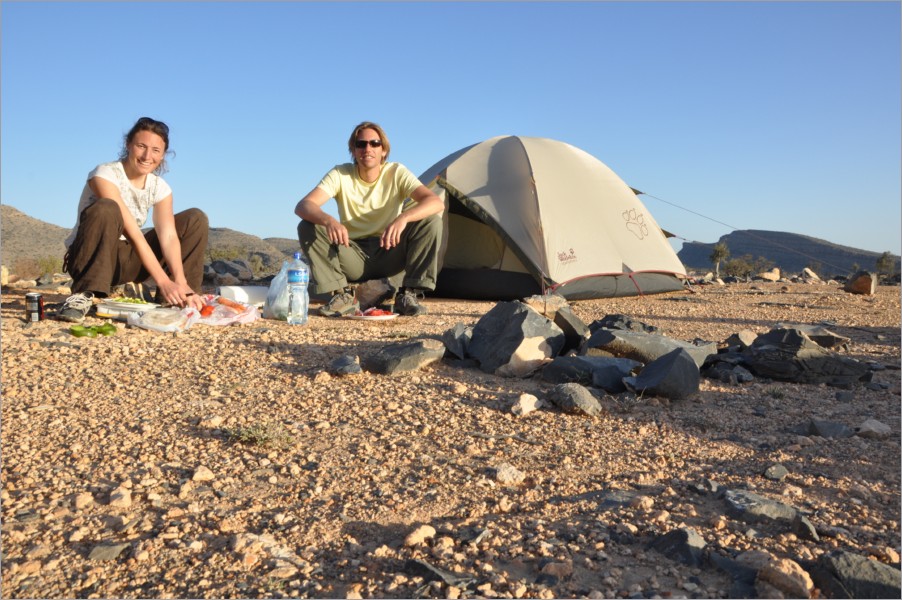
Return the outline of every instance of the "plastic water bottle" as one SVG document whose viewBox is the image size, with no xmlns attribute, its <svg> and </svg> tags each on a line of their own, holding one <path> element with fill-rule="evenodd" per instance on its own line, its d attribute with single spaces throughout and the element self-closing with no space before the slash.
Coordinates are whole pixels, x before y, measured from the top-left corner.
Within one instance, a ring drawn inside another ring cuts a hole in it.
<svg viewBox="0 0 902 600">
<path fill-rule="evenodd" d="M 292 325 L 303 325 L 307 323 L 308 318 L 309 296 L 308 292 L 309 270 L 300 252 L 295 252 L 287 273 L 288 290 L 289 294 L 287 322 Z"/>
</svg>

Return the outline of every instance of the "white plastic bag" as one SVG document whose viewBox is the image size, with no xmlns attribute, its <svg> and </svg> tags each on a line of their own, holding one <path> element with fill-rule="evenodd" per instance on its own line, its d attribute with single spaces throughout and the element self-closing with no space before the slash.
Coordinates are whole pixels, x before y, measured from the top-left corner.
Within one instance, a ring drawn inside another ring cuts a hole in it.
<svg viewBox="0 0 902 600">
<path fill-rule="evenodd" d="M 224 296 L 205 295 L 204 297 L 206 304 L 213 307 L 212 312 L 206 316 L 201 315 L 200 323 L 208 325 L 219 326 L 237 324 L 244 324 L 251 323 L 257 320 L 260 316 L 257 307 L 238 302 L 244 308 L 239 312 L 236 307 L 223 305 L 218 301 Z"/>
<path fill-rule="evenodd" d="M 279 273 L 273 279 L 270 284 L 263 310 L 262 316 L 266 319 L 287 320 L 288 308 L 288 296 L 287 273 L 289 265 L 289 261 L 284 261 Z"/>
<path fill-rule="evenodd" d="M 173 308 L 158 308 L 141 313 L 132 313 L 128 315 L 127 320 L 128 325 L 160 332 L 177 332 L 186 331 L 201 318 L 200 313 L 194 308 L 187 307 L 183 309 Z"/>
</svg>

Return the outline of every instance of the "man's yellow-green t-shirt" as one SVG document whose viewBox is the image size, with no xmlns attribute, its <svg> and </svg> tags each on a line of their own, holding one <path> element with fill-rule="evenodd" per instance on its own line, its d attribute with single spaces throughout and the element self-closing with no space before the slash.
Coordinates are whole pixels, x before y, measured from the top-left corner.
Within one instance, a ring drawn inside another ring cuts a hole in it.
<svg viewBox="0 0 902 600">
<path fill-rule="evenodd" d="M 379 236 L 402 211 L 404 201 L 423 183 L 405 167 L 399 163 L 388 162 L 383 164 L 378 179 L 370 184 L 359 177 L 355 163 L 347 163 L 336 166 L 328 172 L 317 186 L 337 201 L 340 222 L 348 229 L 350 239 Z"/>
</svg>

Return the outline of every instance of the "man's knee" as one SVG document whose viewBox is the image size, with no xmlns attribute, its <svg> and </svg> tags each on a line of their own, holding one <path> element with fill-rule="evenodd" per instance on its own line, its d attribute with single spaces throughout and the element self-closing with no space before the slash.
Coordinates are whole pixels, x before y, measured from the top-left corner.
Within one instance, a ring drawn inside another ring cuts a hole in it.
<svg viewBox="0 0 902 600">
<path fill-rule="evenodd" d="M 442 232 L 443 225 L 442 214 L 435 214 L 427 217 L 418 222 L 418 229 L 421 235 L 431 238 L 439 239 Z"/>
<path fill-rule="evenodd" d="M 316 227 L 314 224 L 302 219 L 297 226 L 297 232 L 299 241 L 302 245 L 306 242 L 311 244 L 316 238 Z"/>
</svg>

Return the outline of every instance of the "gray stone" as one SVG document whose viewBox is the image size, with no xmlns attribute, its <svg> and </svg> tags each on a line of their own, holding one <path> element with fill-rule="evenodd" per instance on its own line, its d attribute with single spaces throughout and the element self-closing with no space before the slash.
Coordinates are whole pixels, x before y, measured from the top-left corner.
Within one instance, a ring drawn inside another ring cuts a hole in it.
<svg viewBox="0 0 902 600">
<path fill-rule="evenodd" d="M 511 412 L 515 415 L 520 416 L 524 416 L 541 408 L 545 405 L 543 401 L 539 400 L 535 395 L 525 393 L 520 395 L 516 401 L 511 405 Z"/>
<path fill-rule="evenodd" d="M 597 508 L 600 511 L 626 507 L 637 497 L 637 493 L 629 491 L 613 489 L 605 491 L 601 494 L 601 498 Z"/>
<path fill-rule="evenodd" d="M 774 481 L 781 481 L 788 476 L 789 472 L 784 465 L 778 463 L 769 466 L 762 475 L 767 479 Z"/>
<path fill-rule="evenodd" d="M 819 541 L 820 539 L 815 527 L 807 517 L 800 513 L 792 520 L 792 532 L 800 538 L 815 541 Z"/>
<path fill-rule="evenodd" d="M 751 372 L 758 376 L 783 381 L 814 384 L 823 383 L 830 385 L 848 385 L 860 381 L 869 381 L 872 373 L 865 363 L 846 357 L 835 356 L 814 342 L 802 330 L 777 328 L 759 336 L 744 354 L 747 366 Z"/>
<path fill-rule="evenodd" d="M 553 357 L 558 355 L 564 343 L 564 333 L 551 321 L 519 301 L 498 303 L 484 315 L 479 320 L 474 327 L 471 339 L 467 350 L 470 356 L 478 360 L 483 371 L 503 376 L 516 377 L 525 377 L 530 375 Z"/>
<path fill-rule="evenodd" d="M 442 335 L 442 340 L 449 353 L 459 359 L 465 359 L 469 356 L 468 351 L 468 347 L 472 337 L 473 331 L 473 327 L 462 323 L 458 323 L 451 329 L 445 331 Z"/>
<path fill-rule="evenodd" d="M 723 571 L 732 577 L 732 584 L 726 597 L 731 598 L 754 598 L 758 597 L 755 587 L 755 582 L 757 574 L 757 569 L 743 564 L 739 561 L 735 559 L 723 556 L 717 552 L 709 552 L 708 559 L 714 566 Z"/>
<path fill-rule="evenodd" d="M 816 564 L 810 571 L 813 582 L 821 591 L 824 598 L 902 598 L 900 582 L 902 575 L 899 569 L 843 550 L 835 550 L 821 555 Z"/>
<path fill-rule="evenodd" d="M 800 277 L 806 280 L 816 281 L 820 281 L 820 277 L 811 269 L 806 267 L 800 272 Z"/>
<path fill-rule="evenodd" d="M 624 378 L 623 383 L 631 390 L 637 393 L 649 394 L 679 400 L 698 393 L 700 382 L 700 374 L 697 364 L 686 350 L 682 348 L 677 348 L 646 365 L 640 372 L 638 376 Z"/>
<path fill-rule="evenodd" d="M 404 565 L 404 572 L 413 577 L 422 577 L 424 582 L 435 581 L 441 581 L 450 587 L 465 587 L 477 579 L 469 575 L 462 575 L 441 569 L 421 559 L 408 559 Z"/>
<path fill-rule="evenodd" d="M 427 338 L 418 340 L 390 345 L 382 348 L 376 354 L 365 359 L 363 365 L 366 370 L 374 373 L 390 375 L 400 372 L 416 370 L 441 359 L 445 352 L 445 345 L 439 340 Z"/>
<path fill-rule="evenodd" d="M 520 471 L 513 466 L 507 463 L 503 463 L 495 468 L 495 479 L 501 483 L 515 485 L 521 483 L 525 480 L 525 474 Z"/>
<path fill-rule="evenodd" d="M 649 548 L 655 550 L 672 559 L 691 566 L 700 566 L 703 562 L 705 543 L 704 539 L 695 531 L 687 528 L 680 528 L 659 536 L 649 544 Z"/>
<path fill-rule="evenodd" d="M 750 330 L 744 329 L 734 333 L 725 340 L 724 343 L 728 348 L 742 351 L 751 345 L 757 336 L 757 334 Z"/>
<path fill-rule="evenodd" d="M 692 491 L 701 495 L 713 495 L 716 497 L 721 497 L 727 491 L 724 486 L 708 478 L 703 478 L 699 483 L 692 483 L 687 486 Z"/>
<path fill-rule="evenodd" d="M 642 366 L 639 362 L 624 358 L 589 356 L 564 356 L 555 358 L 542 369 L 542 379 L 551 383 L 578 383 L 588 386 L 600 387 L 611 393 L 619 393 L 625 390 L 622 379 L 630 375 L 632 371 Z"/>
<path fill-rule="evenodd" d="M 727 504 L 728 511 L 732 516 L 748 522 L 767 520 L 792 522 L 798 512 L 795 508 L 780 502 L 772 500 L 745 490 L 728 490 L 724 495 L 724 499 Z"/>
<path fill-rule="evenodd" d="M 565 306 L 558 309 L 553 318 L 553 322 L 563 331 L 565 338 L 563 347 L 559 353 L 564 354 L 572 350 L 577 350 L 588 340 L 590 333 L 588 326 L 578 317 L 574 314 L 569 306 Z"/>
<path fill-rule="evenodd" d="M 726 352 L 708 356 L 700 371 L 701 375 L 707 378 L 716 380 L 734 385 L 738 385 L 744 383 L 749 383 L 754 381 L 754 375 L 743 366 L 744 358 L 740 352 Z"/>
<path fill-rule="evenodd" d="M 120 543 L 118 544 L 101 544 L 94 547 L 91 551 L 88 557 L 89 560 L 98 561 L 103 561 L 116 559 L 122 552 L 131 545 L 127 543 Z"/>
<path fill-rule="evenodd" d="M 859 271 L 850 277 L 843 287 L 843 291 L 850 293 L 864 295 L 873 295 L 875 292 L 878 278 L 874 275 L 867 271 Z"/>
<path fill-rule="evenodd" d="M 351 355 L 342 355 L 330 363 L 328 370 L 329 373 L 333 375 L 347 375 L 362 373 L 359 357 Z"/>
<path fill-rule="evenodd" d="M 534 295 L 523 299 L 522 302 L 543 316 L 551 320 L 555 320 L 555 316 L 558 311 L 569 307 L 567 300 L 562 295 L 551 293 L 541 295 Z"/>
<path fill-rule="evenodd" d="M 657 327 L 649 325 L 622 314 L 610 314 L 598 320 L 593 321 L 589 326 L 590 333 L 594 333 L 600 329 L 610 329 L 639 332 L 642 333 L 654 333 L 658 331 Z"/>
<path fill-rule="evenodd" d="M 581 354 L 596 355 L 607 355 L 628 358 L 647 364 L 678 348 L 686 350 L 693 359 L 697 367 L 701 367 L 707 357 L 717 353 L 717 347 L 715 343 L 707 343 L 699 345 L 669 338 L 663 335 L 606 329 L 599 329 L 592 334 Z"/>
<path fill-rule="evenodd" d="M 767 281 L 776 282 L 780 280 L 781 276 L 781 272 L 778 267 L 774 267 L 774 268 L 768 271 L 761 272 L 753 276 L 753 280 L 763 280 Z"/>
<path fill-rule="evenodd" d="M 891 427 L 875 419 L 867 419 L 859 426 L 855 430 L 857 436 L 865 438 L 876 439 L 884 439 L 892 435 L 892 431 Z"/>
<path fill-rule="evenodd" d="M 811 419 L 808 424 L 806 435 L 814 435 L 826 438 L 847 438 L 855 435 L 855 431 L 849 427 L 841 423 L 815 419 Z"/>
<path fill-rule="evenodd" d="M 592 376 L 592 386 L 603 389 L 607 392 L 614 394 L 620 393 L 626 390 L 626 385 L 622 382 L 624 378 L 629 376 L 638 368 L 643 365 L 639 362 L 624 358 L 616 358 L 612 357 L 608 360 L 623 361 L 629 362 L 615 363 L 599 367 L 594 370 Z M 604 359 L 607 357 L 595 357 L 594 358 Z"/>
<path fill-rule="evenodd" d="M 813 341 L 823 348 L 842 349 L 847 349 L 852 340 L 847 337 L 834 333 L 822 325 L 796 324 L 792 324 L 778 323 L 774 328 L 787 329 L 795 329 L 804 333 Z"/>
<path fill-rule="evenodd" d="M 581 414 L 589 416 L 597 416 L 602 414 L 603 410 L 597 399 L 592 395 L 590 391 L 583 386 L 576 383 L 565 383 L 554 386 L 548 393 L 548 400 L 564 412 L 572 414 Z"/>
</svg>

